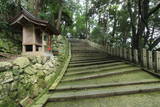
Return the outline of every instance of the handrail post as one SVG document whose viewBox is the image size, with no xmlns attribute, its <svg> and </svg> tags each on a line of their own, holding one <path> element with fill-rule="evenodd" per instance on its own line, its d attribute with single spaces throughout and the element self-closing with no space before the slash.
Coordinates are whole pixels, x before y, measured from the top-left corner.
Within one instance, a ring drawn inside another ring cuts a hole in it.
<svg viewBox="0 0 160 107">
<path fill-rule="evenodd" d="M 120 48 L 120 58 L 122 58 L 122 48 Z"/>
<path fill-rule="evenodd" d="M 115 47 L 115 55 L 117 58 L 117 47 Z"/>
<path fill-rule="evenodd" d="M 138 56 L 138 50 L 136 49 L 134 49 L 134 62 L 138 64 L 139 63 Z"/>
<path fill-rule="evenodd" d="M 155 54 L 155 71 L 158 72 L 160 71 L 160 52 L 156 51 Z"/>
<path fill-rule="evenodd" d="M 152 51 L 148 51 L 147 53 L 147 57 L 148 67 L 149 69 L 153 69 L 153 60 Z"/>
<path fill-rule="evenodd" d="M 113 46 L 113 56 L 115 56 L 115 48 Z"/>
<path fill-rule="evenodd" d="M 119 57 L 119 48 L 117 46 L 116 50 L 117 48 L 117 57 Z"/>
<path fill-rule="evenodd" d="M 133 49 L 129 48 L 129 61 L 133 62 L 132 61 L 132 50 Z"/>
<path fill-rule="evenodd" d="M 142 65 L 143 67 L 147 67 L 147 56 L 146 49 L 143 48 L 141 54 Z"/>
<path fill-rule="evenodd" d="M 127 50 L 128 49 L 124 48 L 124 59 L 127 60 Z"/>
<path fill-rule="evenodd" d="M 108 53 L 110 56 L 110 46 L 108 46 Z"/>
<path fill-rule="evenodd" d="M 106 45 L 106 50 L 108 55 L 108 45 Z"/>
<path fill-rule="evenodd" d="M 113 48 L 111 46 L 111 56 L 113 56 L 113 52 L 112 54 L 113 50 L 112 52 Z"/>
</svg>

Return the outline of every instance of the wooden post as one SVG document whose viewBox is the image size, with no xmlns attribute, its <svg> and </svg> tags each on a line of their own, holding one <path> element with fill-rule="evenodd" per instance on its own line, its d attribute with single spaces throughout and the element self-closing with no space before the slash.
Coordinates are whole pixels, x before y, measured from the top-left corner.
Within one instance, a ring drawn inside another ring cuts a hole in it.
<svg viewBox="0 0 160 107">
<path fill-rule="evenodd" d="M 113 57 L 113 48 L 111 48 L 111 54 Z"/>
<path fill-rule="evenodd" d="M 123 48 L 120 48 L 120 56 L 122 59 L 123 55 Z"/>
<path fill-rule="evenodd" d="M 33 42 L 34 40 L 33 48 L 33 52 L 36 52 L 36 35 L 35 26 L 34 24 L 32 30 L 33 28 Z"/>
<path fill-rule="evenodd" d="M 129 47 L 127 50 L 127 59 L 129 62 L 130 58 L 130 51 L 129 53 L 130 49 Z"/>
<path fill-rule="evenodd" d="M 142 61 L 142 65 L 143 67 L 147 67 L 147 56 L 146 49 L 142 49 L 141 56 Z"/>
<path fill-rule="evenodd" d="M 134 49 L 134 62 L 138 64 L 139 62 L 138 57 L 138 53 L 137 49 Z"/>
<path fill-rule="evenodd" d="M 110 46 L 108 46 L 108 53 L 110 56 Z"/>
<path fill-rule="evenodd" d="M 48 51 L 51 52 L 51 35 L 49 35 L 48 38 Z"/>
<path fill-rule="evenodd" d="M 126 59 L 126 48 L 123 48 L 124 51 L 123 58 Z"/>
<path fill-rule="evenodd" d="M 126 61 L 128 57 L 128 49 L 126 47 L 125 50 L 126 51 L 125 54 L 126 52 L 125 56 Z"/>
<path fill-rule="evenodd" d="M 114 56 L 116 56 L 116 48 L 114 46 Z"/>
<path fill-rule="evenodd" d="M 121 59 L 122 55 L 122 48 L 119 48 L 119 56 Z"/>
<path fill-rule="evenodd" d="M 110 45 L 110 55 L 112 55 L 112 49 Z"/>
<path fill-rule="evenodd" d="M 114 48 L 112 48 L 112 56 L 114 56 Z"/>
<path fill-rule="evenodd" d="M 118 51 L 116 46 L 115 51 L 115 56 L 118 56 L 118 53 L 117 55 Z"/>
<path fill-rule="evenodd" d="M 113 48 L 114 52 L 114 56 L 116 56 L 116 48 Z"/>
<path fill-rule="evenodd" d="M 115 48 L 113 48 L 113 56 L 115 56 Z"/>
<path fill-rule="evenodd" d="M 106 51 L 108 55 L 108 45 L 106 45 Z"/>
<path fill-rule="evenodd" d="M 45 52 L 45 48 L 44 37 L 44 33 L 42 33 L 42 52 Z"/>
<path fill-rule="evenodd" d="M 132 61 L 132 50 L 133 49 L 129 48 L 129 61 L 133 62 Z"/>
<path fill-rule="evenodd" d="M 22 50 L 23 53 L 27 52 L 26 51 L 26 47 L 27 46 L 23 45 Z"/>
<path fill-rule="evenodd" d="M 113 56 L 115 56 L 115 48 L 113 48 L 112 52 L 113 50 Z"/>
<path fill-rule="evenodd" d="M 118 47 L 116 47 L 116 56 L 118 57 L 119 56 Z"/>
<path fill-rule="evenodd" d="M 108 54 L 110 54 L 110 46 L 108 46 Z"/>
<path fill-rule="evenodd" d="M 126 48 L 126 60 L 128 60 L 128 48 Z"/>
<path fill-rule="evenodd" d="M 156 51 L 155 54 L 155 71 L 158 72 L 160 71 L 160 52 Z"/>
<path fill-rule="evenodd" d="M 147 53 L 147 57 L 148 67 L 149 69 L 153 69 L 153 62 L 152 51 L 148 51 Z"/>
<path fill-rule="evenodd" d="M 119 48 L 117 46 L 117 57 L 119 57 Z"/>
<path fill-rule="evenodd" d="M 117 46 L 116 51 L 116 55 L 118 58 L 119 54 L 119 51 Z"/>
<path fill-rule="evenodd" d="M 33 52 L 36 52 L 36 46 L 37 45 L 33 44 Z"/>
<path fill-rule="evenodd" d="M 119 48 L 119 57 L 121 57 L 121 48 Z"/>
</svg>

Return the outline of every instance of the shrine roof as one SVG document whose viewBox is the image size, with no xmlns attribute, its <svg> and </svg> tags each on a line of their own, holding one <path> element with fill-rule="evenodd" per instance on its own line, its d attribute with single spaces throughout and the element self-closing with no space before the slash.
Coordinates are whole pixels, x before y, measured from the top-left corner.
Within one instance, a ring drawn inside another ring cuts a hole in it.
<svg viewBox="0 0 160 107">
<path fill-rule="evenodd" d="M 49 23 L 49 21 L 43 20 L 40 19 L 36 17 L 28 11 L 26 9 L 22 8 L 20 13 L 13 18 L 10 22 L 11 22 L 10 25 L 13 26 L 17 24 L 23 26 L 23 24 L 21 24 L 21 21 L 25 19 L 26 21 L 38 26 L 42 27 L 43 29 L 44 27 L 43 31 L 45 29 L 46 32 L 50 34 L 54 34 L 58 35 L 59 33 L 56 28 Z"/>
</svg>

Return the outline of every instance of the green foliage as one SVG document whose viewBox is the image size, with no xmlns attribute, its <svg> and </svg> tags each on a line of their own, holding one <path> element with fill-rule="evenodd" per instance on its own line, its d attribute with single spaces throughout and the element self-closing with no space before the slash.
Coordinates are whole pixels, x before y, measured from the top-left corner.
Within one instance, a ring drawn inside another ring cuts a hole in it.
<svg viewBox="0 0 160 107">
<path fill-rule="evenodd" d="M 15 53 L 13 54 L 17 53 L 16 54 L 19 53 L 20 53 L 21 47 L 19 40 L 11 37 L 13 35 L 11 33 L 3 31 L 3 32 L 0 33 L 0 39 L 1 37 L 0 42 L 0 52 L 11 53 Z M 20 35 L 15 35 L 18 36 Z"/>
<path fill-rule="evenodd" d="M 19 10 L 18 6 L 16 9 L 16 3 L 14 1 L 10 0 L 1 0 L 0 3 L 0 52 L 15 53 L 19 53 L 20 47 L 19 39 L 17 37 L 20 35 L 16 36 L 18 35 L 14 36 L 13 33 L 13 29 L 12 31 L 9 25 L 9 23 L 8 23 L 12 16 L 13 17 L 16 13 L 17 15 L 17 11 Z"/>
<path fill-rule="evenodd" d="M 133 48 L 147 47 L 154 48 L 158 45 L 160 38 L 158 34 L 155 32 L 159 32 L 159 11 L 159 3 L 157 3 L 157 0 L 153 1 L 154 0 L 146 0 L 142 2 L 140 1 L 142 0 L 134 1 L 130 0 L 126 1 L 112 0 L 101 0 L 95 1 L 97 0 L 92 0 L 91 2 L 92 6 L 89 10 L 88 14 L 90 18 L 88 19 L 93 21 L 96 23 L 90 23 L 90 26 L 94 26 L 92 29 L 91 38 L 95 41 L 100 42 L 104 41 L 100 39 L 97 39 L 95 30 L 96 30 L 95 25 L 97 29 L 97 26 L 101 26 L 105 35 L 100 38 L 103 38 L 105 42 L 106 41 L 107 44 L 115 46 L 124 45 L 122 46 L 128 47 L 133 46 Z M 155 12 L 150 15 L 149 13 L 154 9 L 158 9 Z M 107 35 L 107 42 L 105 39 L 106 35 Z M 100 30 L 99 33 L 101 32 Z M 92 36 L 94 35 L 95 37 Z M 95 38 L 96 40 L 93 39 Z"/>
<path fill-rule="evenodd" d="M 94 28 L 90 37 L 90 39 L 94 41 L 95 42 L 100 43 L 98 44 L 102 44 L 105 45 L 103 44 L 104 42 L 107 38 L 107 34 L 104 32 L 102 27 L 98 26 Z"/>
</svg>

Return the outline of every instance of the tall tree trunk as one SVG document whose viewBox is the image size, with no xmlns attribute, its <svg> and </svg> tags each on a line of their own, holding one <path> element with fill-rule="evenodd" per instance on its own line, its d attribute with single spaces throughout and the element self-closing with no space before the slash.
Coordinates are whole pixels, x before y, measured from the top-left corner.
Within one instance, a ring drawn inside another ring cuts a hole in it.
<svg viewBox="0 0 160 107">
<path fill-rule="evenodd" d="M 117 20 L 118 22 L 117 17 L 115 12 L 114 18 L 114 22 L 112 34 L 113 39 L 115 36 L 117 25 Z"/>
<path fill-rule="evenodd" d="M 58 18 L 56 28 L 59 32 L 60 30 L 60 26 L 61 22 L 62 14 L 63 7 L 61 6 L 60 6 L 58 14 Z"/>
<path fill-rule="evenodd" d="M 88 38 L 88 14 L 87 16 L 88 12 L 88 0 L 86 0 L 86 15 L 85 13 L 86 17 L 85 15 L 86 23 L 86 38 Z"/>
<path fill-rule="evenodd" d="M 131 4 L 134 3 L 130 1 L 132 0 L 128 0 L 128 5 L 127 3 L 128 11 L 130 18 L 131 21 L 130 21 L 132 33 L 132 44 L 131 44 L 133 49 L 137 49 L 138 45 L 138 39 L 136 35 L 136 17 L 137 13 L 136 12 L 132 12 L 132 11 L 131 7 L 132 8 Z M 136 5 L 135 3 L 134 10 L 136 10 Z"/>
<path fill-rule="evenodd" d="M 44 5 L 42 4 L 44 4 L 44 0 L 35 0 L 35 8 L 34 13 L 37 17 L 38 15 L 41 11 L 41 9 L 42 9 Z"/>
</svg>

